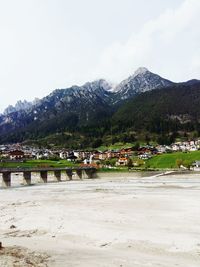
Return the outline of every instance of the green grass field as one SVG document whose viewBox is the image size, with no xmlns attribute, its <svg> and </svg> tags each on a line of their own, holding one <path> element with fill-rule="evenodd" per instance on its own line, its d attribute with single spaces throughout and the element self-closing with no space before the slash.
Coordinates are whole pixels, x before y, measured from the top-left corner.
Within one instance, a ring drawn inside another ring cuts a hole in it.
<svg viewBox="0 0 200 267">
<path fill-rule="evenodd" d="M 25 162 L 20 163 L 18 162 L 0 162 L 0 168 L 17 168 L 19 167 L 24 168 L 28 168 L 51 167 L 70 167 L 75 166 L 77 165 L 73 163 L 66 160 L 53 161 L 51 160 L 28 160 Z"/>
<path fill-rule="evenodd" d="M 179 152 L 167 154 L 163 154 L 155 156 L 152 158 L 146 161 L 146 164 L 151 168 L 163 169 L 166 168 L 177 168 L 176 161 L 177 159 L 190 161 L 191 163 L 197 160 L 200 160 L 200 151 L 193 151 L 195 152 L 182 153 L 184 152 Z"/>
</svg>

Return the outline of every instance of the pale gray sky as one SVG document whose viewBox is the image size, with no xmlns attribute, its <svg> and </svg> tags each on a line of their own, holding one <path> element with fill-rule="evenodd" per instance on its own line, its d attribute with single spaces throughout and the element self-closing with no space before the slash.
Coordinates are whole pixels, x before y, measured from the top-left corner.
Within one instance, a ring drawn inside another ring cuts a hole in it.
<svg viewBox="0 0 200 267">
<path fill-rule="evenodd" d="M 56 88 L 65 88 L 75 84 L 79 85 L 94 79 L 105 78 L 114 83 L 118 82 L 132 74 L 139 66 L 144 66 L 165 77 L 175 81 L 180 81 L 195 78 L 200 79 L 200 31 L 199 24 L 200 0 L 170 0 L 166 1 L 160 0 L 0 0 L 0 91 L 1 95 L 0 112 L 9 104 L 13 104 L 20 99 L 32 100 L 36 97 L 43 97 Z"/>
</svg>

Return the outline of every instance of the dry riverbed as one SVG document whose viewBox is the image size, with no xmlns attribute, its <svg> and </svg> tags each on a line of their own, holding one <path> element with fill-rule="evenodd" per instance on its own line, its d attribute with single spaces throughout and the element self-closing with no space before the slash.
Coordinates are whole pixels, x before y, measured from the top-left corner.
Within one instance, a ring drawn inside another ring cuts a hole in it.
<svg viewBox="0 0 200 267">
<path fill-rule="evenodd" d="M 70 181 L 25 187 L 18 187 L 0 190 L 0 239 L 3 247 L 0 251 L 0 267 L 8 267 L 30 267 L 34 266 L 44 267 L 48 266 L 56 267 L 143 267 L 171 267 L 175 266 L 184 267 L 200 267 L 200 174 L 139 177 L 139 174 L 134 174 L 128 177 L 124 174 L 120 174 L 121 177 L 112 177 L 109 173 L 109 177 L 94 180 Z"/>
</svg>

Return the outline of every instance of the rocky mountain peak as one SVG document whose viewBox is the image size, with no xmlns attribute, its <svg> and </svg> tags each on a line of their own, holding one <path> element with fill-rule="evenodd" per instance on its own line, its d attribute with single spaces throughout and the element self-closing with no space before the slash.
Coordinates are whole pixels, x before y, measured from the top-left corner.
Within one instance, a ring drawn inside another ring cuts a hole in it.
<svg viewBox="0 0 200 267">
<path fill-rule="evenodd" d="M 32 107 L 33 103 L 31 102 L 29 102 L 25 100 L 23 101 L 19 100 L 14 106 L 10 105 L 4 110 L 4 114 L 7 115 L 13 112 L 16 112 L 22 110 L 27 110 Z"/>
<path fill-rule="evenodd" d="M 94 91 L 100 89 L 102 89 L 106 91 L 110 91 L 112 88 L 112 87 L 107 81 L 103 79 L 98 79 L 100 80 L 96 80 L 92 82 L 88 82 L 81 87 L 81 89 L 87 89 L 85 90 L 89 89 Z"/>
<path fill-rule="evenodd" d="M 139 75 L 142 75 L 150 71 L 148 69 L 144 67 L 139 67 L 141 68 L 138 68 L 135 72 L 133 76 L 137 77 L 135 76 Z"/>
<path fill-rule="evenodd" d="M 115 91 L 118 95 L 119 99 L 126 99 L 130 98 L 135 95 L 141 93 L 155 89 L 171 86 L 174 83 L 161 77 L 160 76 L 149 71 L 147 68 L 142 67 L 138 69 L 137 69 L 135 73 L 127 79 L 126 79 L 119 84 L 115 89 Z"/>
</svg>

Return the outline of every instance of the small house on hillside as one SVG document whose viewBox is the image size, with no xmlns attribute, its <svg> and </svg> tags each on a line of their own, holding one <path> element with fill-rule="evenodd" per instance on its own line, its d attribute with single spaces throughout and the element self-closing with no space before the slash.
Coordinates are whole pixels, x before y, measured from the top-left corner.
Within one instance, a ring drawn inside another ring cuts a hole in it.
<svg viewBox="0 0 200 267">
<path fill-rule="evenodd" d="M 116 166 L 127 166 L 128 162 L 128 158 L 119 158 L 117 162 L 116 161 Z"/>
<path fill-rule="evenodd" d="M 69 151 L 61 151 L 59 154 L 60 159 L 66 159 L 67 158 L 69 153 L 67 152 Z"/>
<path fill-rule="evenodd" d="M 25 154 L 24 153 L 23 151 L 19 150 L 13 150 L 15 151 L 10 151 L 9 153 L 9 157 L 12 161 L 13 160 L 23 159 Z"/>
<path fill-rule="evenodd" d="M 200 161 L 196 161 L 191 165 L 193 166 L 193 170 L 196 171 L 200 171 Z"/>
<path fill-rule="evenodd" d="M 77 156 L 74 155 L 74 152 L 70 152 L 68 155 L 67 160 L 73 162 L 75 162 L 77 160 Z"/>
<path fill-rule="evenodd" d="M 120 150 L 120 155 L 124 157 L 131 157 L 133 154 L 133 149 L 131 148 L 124 148 Z"/>
</svg>

